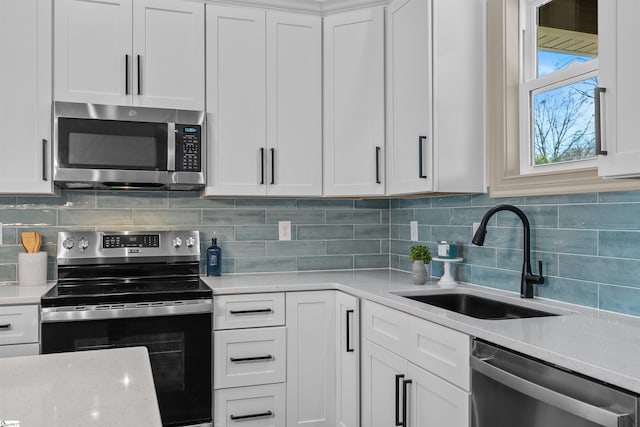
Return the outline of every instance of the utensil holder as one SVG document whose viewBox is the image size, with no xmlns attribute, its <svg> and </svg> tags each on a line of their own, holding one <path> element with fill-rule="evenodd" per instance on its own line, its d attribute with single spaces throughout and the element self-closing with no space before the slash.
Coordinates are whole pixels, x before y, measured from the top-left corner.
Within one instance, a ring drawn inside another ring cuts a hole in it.
<svg viewBox="0 0 640 427">
<path fill-rule="evenodd" d="M 19 285 L 29 286 L 46 285 L 47 277 L 47 252 L 45 251 L 34 253 L 18 253 L 18 281 Z"/>
</svg>

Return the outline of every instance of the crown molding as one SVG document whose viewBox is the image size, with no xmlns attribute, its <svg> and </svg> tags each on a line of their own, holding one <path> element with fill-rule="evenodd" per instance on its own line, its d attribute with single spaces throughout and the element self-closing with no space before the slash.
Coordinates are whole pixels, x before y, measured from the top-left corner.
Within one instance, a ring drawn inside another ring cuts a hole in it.
<svg viewBox="0 0 640 427">
<path fill-rule="evenodd" d="M 389 0 L 216 0 L 205 2 L 217 4 L 250 6 L 287 11 L 315 14 L 323 16 L 330 14 L 367 7 L 385 5 L 389 3 Z"/>
</svg>

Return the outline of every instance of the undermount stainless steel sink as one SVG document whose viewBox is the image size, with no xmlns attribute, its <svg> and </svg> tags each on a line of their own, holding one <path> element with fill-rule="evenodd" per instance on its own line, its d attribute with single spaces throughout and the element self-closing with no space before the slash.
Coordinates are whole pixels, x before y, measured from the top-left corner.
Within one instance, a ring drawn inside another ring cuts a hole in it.
<svg viewBox="0 0 640 427">
<path fill-rule="evenodd" d="M 518 305 L 495 299 L 487 298 L 468 293 L 445 293 L 414 295 L 399 294 L 397 295 L 413 300 L 435 306 L 474 318 L 495 320 L 529 318 L 535 317 L 556 316 L 560 314 L 558 314 Z"/>
</svg>

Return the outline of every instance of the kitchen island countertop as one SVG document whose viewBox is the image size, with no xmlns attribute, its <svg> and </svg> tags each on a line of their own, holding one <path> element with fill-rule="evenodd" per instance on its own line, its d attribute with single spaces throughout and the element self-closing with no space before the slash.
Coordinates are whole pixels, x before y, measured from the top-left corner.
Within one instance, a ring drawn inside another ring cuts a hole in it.
<svg viewBox="0 0 640 427">
<path fill-rule="evenodd" d="M 149 427 L 161 426 L 159 412 L 147 349 L 143 347 L 125 348 L 4 358 L 0 364 L 0 421 L 17 421 L 20 427 L 105 427 L 109 426 L 128 427 L 144 426 Z"/>
<path fill-rule="evenodd" d="M 513 303 L 562 314 L 558 316 L 500 320 L 482 320 L 466 316 L 405 298 L 394 293 L 400 291 L 442 292 L 434 280 L 420 286 L 412 285 L 409 273 L 392 270 L 377 270 L 363 270 L 316 272 L 244 274 L 202 278 L 213 290 L 214 296 L 228 294 L 336 289 L 364 299 L 379 303 L 467 334 L 473 337 L 477 337 L 542 360 L 631 391 L 640 395 L 640 318 L 538 298 L 523 300 L 516 294 L 485 287 L 460 284 L 452 292 L 468 289 Z"/>
</svg>

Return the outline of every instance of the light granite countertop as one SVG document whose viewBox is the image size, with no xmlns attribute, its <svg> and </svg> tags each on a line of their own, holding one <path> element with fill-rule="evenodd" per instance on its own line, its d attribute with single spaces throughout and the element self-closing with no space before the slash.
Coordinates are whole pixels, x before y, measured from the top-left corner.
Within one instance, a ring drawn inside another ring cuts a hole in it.
<svg viewBox="0 0 640 427">
<path fill-rule="evenodd" d="M 523 300 L 516 294 L 461 283 L 452 292 L 469 291 L 518 304 L 563 315 L 556 316 L 522 319 L 496 320 L 480 320 L 398 296 L 395 292 L 415 291 L 436 293 L 445 291 L 432 282 L 422 286 L 412 285 L 409 273 L 390 270 L 356 270 L 352 271 L 296 273 L 276 273 L 233 275 L 218 277 L 201 277 L 213 289 L 214 295 L 245 293 L 335 289 L 397 309 L 470 335 L 483 339 L 640 394 L 640 318 L 612 313 L 538 298 Z"/>
<path fill-rule="evenodd" d="M 52 286 L 56 283 L 55 282 L 51 282 L 46 285 L 40 286 L 22 286 L 14 283 L 4 284 L 0 283 L 0 306 L 7 305 L 39 304 L 41 296 Z"/>
<path fill-rule="evenodd" d="M 162 426 L 147 349 L 143 347 L 125 348 L 4 358 L 0 364 L 0 421 L 19 421 L 19 427 L 99 427 L 116 426 L 121 427 Z"/>
</svg>

